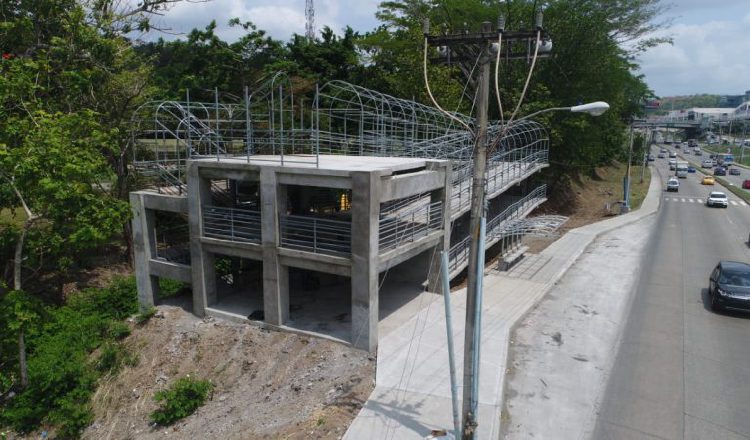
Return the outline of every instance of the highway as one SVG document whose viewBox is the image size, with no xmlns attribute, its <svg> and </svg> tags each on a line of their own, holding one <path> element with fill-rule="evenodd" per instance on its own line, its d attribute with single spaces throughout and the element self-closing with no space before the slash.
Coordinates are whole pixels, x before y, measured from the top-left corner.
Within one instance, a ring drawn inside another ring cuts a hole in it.
<svg viewBox="0 0 750 440">
<path fill-rule="evenodd" d="M 700 185 L 700 172 L 683 179 L 678 193 L 662 193 L 662 205 L 657 213 L 656 229 L 646 249 L 641 273 L 613 368 L 599 409 L 593 439 L 750 439 L 750 314 L 710 312 L 707 290 L 709 273 L 720 259 L 750 261 L 750 252 L 747 242 L 750 229 L 750 207 L 725 189 L 731 203 L 727 209 L 706 207 L 704 202 L 710 190 L 724 190 L 719 186 Z M 668 170 L 667 159 L 657 159 L 655 176 L 663 181 L 673 173 Z M 750 178 L 750 171 L 744 170 L 739 179 Z"/>
</svg>

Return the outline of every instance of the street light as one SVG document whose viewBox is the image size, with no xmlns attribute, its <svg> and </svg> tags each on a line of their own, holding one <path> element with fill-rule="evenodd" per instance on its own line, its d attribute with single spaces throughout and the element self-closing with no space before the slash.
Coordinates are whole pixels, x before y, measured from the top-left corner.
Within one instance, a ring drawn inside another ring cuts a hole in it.
<svg viewBox="0 0 750 440">
<path fill-rule="evenodd" d="M 610 108 L 608 103 L 601 101 L 594 102 L 568 107 L 556 107 L 544 109 L 525 116 L 516 121 L 519 121 L 531 118 L 540 114 L 556 111 L 568 111 L 576 113 L 587 113 L 593 116 L 600 116 Z"/>
</svg>

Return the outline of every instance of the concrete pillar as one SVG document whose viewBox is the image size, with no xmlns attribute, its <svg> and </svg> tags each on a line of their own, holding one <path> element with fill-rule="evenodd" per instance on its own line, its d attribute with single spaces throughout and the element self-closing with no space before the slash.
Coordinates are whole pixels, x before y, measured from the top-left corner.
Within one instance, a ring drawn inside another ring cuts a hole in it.
<svg viewBox="0 0 750 440">
<path fill-rule="evenodd" d="M 352 191 L 351 256 L 352 260 L 351 277 L 352 333 L 351 342 L 354 347 L 373 352 L 377 350 L 378 336 L 379 306 L 378 275 L 380 188 L 380 174 L 376 172 L 352 172 Z"/>
<path fill-rule="evenodd" d="M 156 224 L 154 211 L 146 208 L 144 202 L 142 194 L 135 192 L 130 194 L 130 200 L 133 217 L 132 219 L 133 241 L 135 271 L 138 295 L 139 308 L 143 311 L 153 306 L 158 295 L 159 283 L 158 277 L 150 275 L 149 262 L 156 254 L 156 245 L 155 228 Z"/>
<path fill-rule="evenodd" d="M 279 263 L 278 246 L 280 242 L 279 215 L 286 215 L 286 186 L 278 184 L 275 170 L 269 167 L 262 167 L 260 172 L 261 222 L 262 249 L 263 255 L 263 295 L 264 321 L 270 324 L 281 325 L 287 321 L 289 312 L 289 268 Z"/>
<path fill-rule="evenodd" d="M 201 317 L 205 315 L 205 308 L 217 301 L 216 293 L 215 258 L 213 254 L 204 250 L 201 240 L 203 226 L 202 211 L 203 207 L 211 204 L 210 182 L 199 175 L 199 168 L 195 162 L 189 162 L 187 173 L 187 189 L 190 244 L 192 275 L 193 307 L 194 314 Z"/>
<path fill-rule="evenodd" d="M 443 162 L 428 162 L 426 168 L 429 170 L 442 170 L 444 173 L 444 187 L 431 191 L 431 197 L 430 202 L 433 203 L 438 201 L 442 201 L 442 225 L 443 235 L 442 240 L 433 249 L 430 253 L 430 269 L 428 279 L 428 291 L 438 293 L 442 293 L 440 253 L 443 251 L 449 251 L 450 247 L 451 217 L 451 212 L 450 208 L 452 183 L 451 166 L 450 160 Z"/>
</svg>

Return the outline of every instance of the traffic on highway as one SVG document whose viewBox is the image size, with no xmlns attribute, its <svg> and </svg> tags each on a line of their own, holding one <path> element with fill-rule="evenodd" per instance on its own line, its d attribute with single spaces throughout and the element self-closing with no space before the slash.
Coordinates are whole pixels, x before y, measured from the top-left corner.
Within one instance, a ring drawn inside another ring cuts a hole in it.
<svg viewBox="0 0 750 440">
<path fill-rule="evenodd" d="M 717 164 L 702 166 L 705 159 L 724 160 L 727 166 L 726 157 L 711 157 L 707 150 L 695 155 L 696 150 L 674 145 L 653 145 L 651 154 L 659 156 L 653 163 L 652 176 L 662 182 L 661 205 L 657 212 L 656 226 L 647 245 L 639 281 L 601 407 L 598 413 L 593 438 L 731 439 L 750 438 L 750 350 L 746 350 L 750 339 L 750 287 L 750 205 L 715 179 Z M 741 188 L 743 179 L 750 179 L 750 171 L 732 164 L 728 168 L 738 170 L 717 178 Z M 675 153 L 674 161 L 687 161 L 695 171 L 677 179 L 674 163 L 670 165 L 668 153 Z"/>
</svg>

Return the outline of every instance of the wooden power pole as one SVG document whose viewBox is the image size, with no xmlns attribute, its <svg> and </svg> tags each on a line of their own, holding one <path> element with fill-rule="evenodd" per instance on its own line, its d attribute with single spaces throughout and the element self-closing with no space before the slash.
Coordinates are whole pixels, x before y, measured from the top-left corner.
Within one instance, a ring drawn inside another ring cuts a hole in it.
<svg viewBox="0 0 750 440">
<path fill-rule="evenodd" d="M 481 324 L 477 304 L 481 304 L 480 280 L 484 267 L 479 267 L 480 254 L 484 249 L 480 242 L 480 227 L 486 211 L 485 189 L 486 183 L 488 115 L 491 65 L 497 55 L 493 50 L 501 50 L 500 46 L 493 47 L 493 43 L 497 43 L 501 34 L 503 45 L 501 56 L 502 60 L 529 58 L 529 48 L 533 49 L 537 36 L 546 37 L 541 28 L 541 16 L 537 28 L 532 31 L 522 31 L 510 32 L 504 30 L 504 19 L 499 19 L 497 28 L 493 30 L 491 22 L 482 22 L 480 33 L 470 33 L 464 32 L 451 35 L 426 36 L 429 45 L 443 47 L 447 58 L 432 61 L 458 63 L 465 73 L 469 73 L 474 62 L 478 63 L 479 75 L 476 84 L 477 89 L 476 120 L 473 161 L 473 176 L 470 215 L 470 248 L 467 275 L 467 295 L 463 371 L 462 418 L 462 439 L 473 439 L 477 429 L 479 343 L 481 334 L 476 327 Z"/>
</svg>

